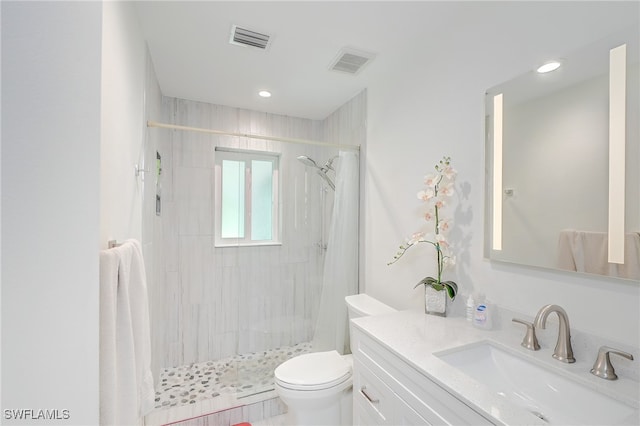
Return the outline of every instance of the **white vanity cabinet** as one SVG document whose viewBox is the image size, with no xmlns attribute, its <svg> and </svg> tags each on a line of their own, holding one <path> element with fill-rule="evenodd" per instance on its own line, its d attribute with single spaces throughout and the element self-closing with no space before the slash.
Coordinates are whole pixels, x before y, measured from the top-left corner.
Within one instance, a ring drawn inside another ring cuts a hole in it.
<svg viewBox="0 0 640 426">
<path fill-rule="evenodd" d="M 353 390 L 353 400 L 354 426 L 384 425 L 491 425 L 491 422 L 435 383 L 384 346 L 356 328 L 352 327 L 352 345 L 354 361 Z"/>
</svg>

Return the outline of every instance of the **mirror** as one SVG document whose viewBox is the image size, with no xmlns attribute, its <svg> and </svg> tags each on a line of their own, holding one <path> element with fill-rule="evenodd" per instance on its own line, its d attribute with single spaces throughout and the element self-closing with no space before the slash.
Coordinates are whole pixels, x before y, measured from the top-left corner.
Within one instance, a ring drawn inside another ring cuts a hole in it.
<svg viewBox="0 0 640 426">
<path fill-rule="evenodd" d="M 640 70 L 638 62 L 640 28 L 636 25 L 567 55 L 559 60 L 561 67 L 554 71 L 542 74 L 534 70 L 488 90 L 486 98 L 486 192 L 485 255 L 491 259 L 525 265 L 604 275 L 640 281 L 640 126 L 639 119 Z M 616 88 L 610 85 L 610 62 L 611 50 L 626 43 L 626 63 L 620 68 L 626 71 L 626 100 L 612 101 Z M 612 259 L 614 246 L 624 246 L 623 260 Z M 622 113 L 612 113 L 613 120 L 610 125 L 610 106 L 621 105 Z M 610 209 L 610 193 L 612 198 L 619 194 L 619 202 Z M 615 124 L 626 111 L 626 125 Z M 617 128 L 623 129 L 619 138 L 610 135 Z M 616 175 L 621 175 L 622 182 L 615 183 Z M 624 224 L 617 233 L 611 230 Z"/>
</svg>

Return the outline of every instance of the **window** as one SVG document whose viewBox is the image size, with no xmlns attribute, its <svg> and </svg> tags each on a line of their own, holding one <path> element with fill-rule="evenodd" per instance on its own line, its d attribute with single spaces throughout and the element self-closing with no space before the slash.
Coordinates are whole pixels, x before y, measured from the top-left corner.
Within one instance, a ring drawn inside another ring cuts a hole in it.
<svg viewBox="0 0 640 426">
<path fill-rule="evenodd" d="M 278 178 L 279 156 L 273 153 L 216 148 L 215 159 L 216 246 L 279 244 Z"/>
</svg>

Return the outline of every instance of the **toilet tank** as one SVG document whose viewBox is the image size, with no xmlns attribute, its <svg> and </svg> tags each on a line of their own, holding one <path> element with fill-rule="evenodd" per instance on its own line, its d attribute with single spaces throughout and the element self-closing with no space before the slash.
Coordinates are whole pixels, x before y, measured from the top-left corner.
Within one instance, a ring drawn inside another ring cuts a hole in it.
<svg viewBox="0 0 640 426">
<path fill-rule="evenodd" d="M 353 319 L 359 317 L 377 315 L 388 313 L 395 312 L 396 310 L 372 297 L 365 294 L 358 294 L 345 297 L 347 306 L 349 319 Z"/>
<path fill-rule="evenodd" d="M 395 312 L 396 310 L 385 304 L 365 294 L 357 294 L 344 297 L 348 309 L 349 329 L 349 334 L 352 334 L 352 325 L 350 320 L 356 318 L 383 314 L 388 313 Z M 349 346 L 352 352 L 354 349 L 349 339 Z"/>
</svg>

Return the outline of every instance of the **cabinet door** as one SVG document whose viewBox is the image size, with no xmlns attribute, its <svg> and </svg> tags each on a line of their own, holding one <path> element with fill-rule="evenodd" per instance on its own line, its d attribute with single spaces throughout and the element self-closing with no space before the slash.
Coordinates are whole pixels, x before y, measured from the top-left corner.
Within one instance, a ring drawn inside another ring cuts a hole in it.
<svg viewBox="0 0 640 426">
<path fill-rule="evenodd" d="M 419 426 L 428 425 L 430 426 L 434 424 L 429 422 L 417 412 L 402 400 L 399 397 L 396 401 L 396 405 L 395 420 L 394 424 L 401 426 Z"/>
<path fill-rule="evenodd" d="M 386 424 L 386 420 L 380 414 L 374 410 L 365 402 L 358 398 L 354 396 L 354 407 L 353 405 L 354 426 L 381 426 Z"/>
<path fill-rule="evenodd" d="M 364 426 L 377 425 L 394 425 L 393 417 L 394 413 L 395 395 L 377 376 L 366 367 L 358 363 L 357 359 L 354 359 L 353 401 L 354 415 L 354 422 L 356 426 L 360 425 Z"/>
</svg>

